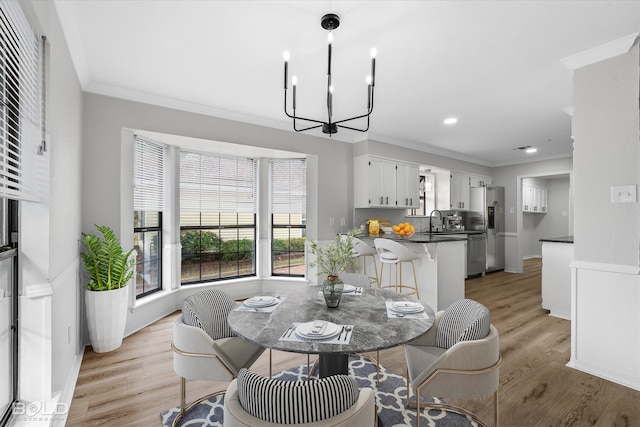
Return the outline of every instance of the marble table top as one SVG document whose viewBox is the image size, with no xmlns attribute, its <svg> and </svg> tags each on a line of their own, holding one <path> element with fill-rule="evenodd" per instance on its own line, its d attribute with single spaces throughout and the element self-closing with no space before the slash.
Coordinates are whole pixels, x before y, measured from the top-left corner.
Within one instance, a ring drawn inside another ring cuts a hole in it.
<svg viewBox="0 0 640 427">
<path fill-rule="evenodd" d="M 232 311 L 227 318 L 231 328 L 237 335 L 267 348 L 291 352 L 321 354 L 349 354 L 379 350 L 396 346 L 416 338 L 427 332 L 434 324 L 435 315 L 431 307 L 425 305 L 426 319 L 387 317 L 386 301 L 417 301 L 414 297 L 402 295 L 388 289 L 364 288 L 362 295 L 343 295 L 338 308 L 328 308 L 320 291 L 321 286 L 294 285 L 272 287 L 265 295 L 287 296 L 273 312 Z M 325 320 L 341 325 L 354 325 L 350 342 L 343 344 L 335 344 L 320 342 L 299 342 L 278 340 L 294 322 L 309 322 L 314 320 Z"/>
</svg>

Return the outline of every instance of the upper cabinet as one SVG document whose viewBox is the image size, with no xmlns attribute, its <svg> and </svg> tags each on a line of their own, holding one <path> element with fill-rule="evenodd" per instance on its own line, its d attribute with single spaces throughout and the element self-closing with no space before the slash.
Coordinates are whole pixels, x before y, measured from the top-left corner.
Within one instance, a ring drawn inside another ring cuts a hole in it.
<svg viewBox="0 0 640 427">
<path fill-rule="evenodd" d="M 354 158 L 354 208 L 378 207 L 391 208 L 412 208 L 419 207 L 419 169 L 418 165 L 406 163 L 388 159 L 365 155 Z"/>
<path fill-rule="evenodd" d="M 450 175 L 450 210 L 464 211 L 468 211 L 469 209 L 470 187 L 471 179 L 470 175 L 452 171 Z"/>
<path fill-rule="evenodd" d="M 445 174 L 446 183 L 440 180 L 437 185 L 439 195 L 437 201 L 436 207 L 440 210 L 465 211 L 469 211 L 470 207 L 470 188 L 491 185 L 491 177 L 476 175 L 455 171 L 450 171 L 447 177 Z"/>
<path fill-rule="evenodd" d="M 528 184 L 522 184 L 522 190 L 523 212 L 532 213 L 547 213 L 547 189 L 544 187 Z"/>
<path fill-rule="evenodd" d="M 475 175 L 469 175 L 470 177 L 470 187 L 482 187 L 487 185 L 491 185 L 492 182 L 490 177 Z"/>
<path fill-rule="evenodd" d="M 419 166 L 412 164 L 397 163 L 396 168 L 396 184 L 397 208 L 417 209 L 420 205 L 419 182 Z"/>
</svg>

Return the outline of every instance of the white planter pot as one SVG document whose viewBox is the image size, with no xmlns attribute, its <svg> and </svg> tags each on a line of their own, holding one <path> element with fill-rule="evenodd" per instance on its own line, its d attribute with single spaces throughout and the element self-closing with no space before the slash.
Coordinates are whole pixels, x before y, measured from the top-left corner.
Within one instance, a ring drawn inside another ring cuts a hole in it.
<svg viewBox="0 0 640 427">
<path fill-rule="evenodd" d="M 116 349 L 121 345 L 124 334 L 127 314 L 128 298 L 128 286 L 110 291 L 95 291 L 85 290 L 85 303 L 88 326 L 91 343 L 94 351 L 98 353 L 108 352 Z"/>
</svg>

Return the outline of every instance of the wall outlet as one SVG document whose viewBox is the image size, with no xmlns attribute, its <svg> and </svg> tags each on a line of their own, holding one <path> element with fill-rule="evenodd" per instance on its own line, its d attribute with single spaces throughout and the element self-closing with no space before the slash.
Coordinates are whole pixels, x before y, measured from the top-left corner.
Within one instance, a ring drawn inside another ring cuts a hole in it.
<svg viewBox="0 0 640 427">
<path fill-rule="evenodd" d="M 611 203 L 632 203 L 637 201 L 637 185 L 625 185 L 621 186 L 611 186 Z"/>
<path fill-rule="evenodd" d="M 330 217 L 329 222 L 329 226 L 332 227 L 336 224 L 335 223 L 334 217 Z"/>
<path fill-rule="evenodd" d="M 346 221 L 345 218 L 340 218 L 340 226 L 343 227 L 346 225 Z"/>
</svg>

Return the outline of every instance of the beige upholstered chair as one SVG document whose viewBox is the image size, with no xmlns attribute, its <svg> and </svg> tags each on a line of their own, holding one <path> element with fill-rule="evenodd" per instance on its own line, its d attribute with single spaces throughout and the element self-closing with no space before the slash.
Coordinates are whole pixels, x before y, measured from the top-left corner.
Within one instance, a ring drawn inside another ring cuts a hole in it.
<svg viewBox="0 0 640 427">
<path fill-rule="evenodd" d="M 374 242 L 381 264 L 379 280 L 380 287 L 385 288 L 394 288 L 397 293 L 404 293 L 404 289 L 411 290 L 406 294 L 410 295 L 414 293 L 419 300 L 419 293 L 417 275 L 415 270 L 415 266 L 413 261 L 419 259 L 419 256 L 401 244 L 392 240 L 384 238 L 376 238 Z M 384 268 L 384 264 L 395 265 L 395 283 L 391 285 L 382 286 Z M 403 283 L 402 272 L 402 263 L 406 262 L 410 263 L 413 271 L 414 285 L 412 286 Z"/>
<path fill-rule="evenodd" d="M 494 422 L 498 427 L 498 404 L 499 366 L 501 359 L 499 351 L 499 333 L 490 322 L 489 310 L 476 301 L 465 299 L 456 302 L 444 311 L 437 312 L 434 327 L 425 335 L 405 345 L 405 353 L 407 365 L 407 388 L 410 384 L 416 400 L 418 427 L 420 424 L 419 419 L 420 407 L 437 407 L 468 415 L 480 424 L 485 424 L 472 413 L 454 405 L 420 402 L 420 396 L 431 396 L 440 398 L 463 399 L 474 399 L 494 394 Z M 411 407 L 414 402 L 409 402 L 409 397 L 406 404 Z"/>
<path fill-rule="evenodd" d="M 371 388 L 358 389 L 355 379 L 346 375 L 336 375 L 312 381 L 285 381 L 261 377 L 247 370 L 242 370 L 237 379 L 233 380 L 227 389 L 224 399 L 224 427 L 269 427 L 281 425 L 303 425 L 307 427 L 332 426 L 339 427 L 375 426 L 377 420 L 375 402 L 375 394 Z"/>
<path fill-rule="evenodd" d="M 200 398 L 185 408 L 186 379 L 225 382 L 233 380 L 242 368 L 251 366 L 262 353 L 264 348 L 236 336 L 227 325 L 227 314 L 237 306 L 228 294 L 212 288 L 191 296 L 184 300 L 182 313 L 174 322 L 172 349 L 174 370 L 181 378 L 181 411 L 174 421 L 174 425 L 196 404 L 214 395 L 224 393 L 224 390 Z"/>
<path fill-rule="evenodd" d="M 362 257 L 363 265 L 363 274 L 368 277 L 369 282 L 374 283 L 379 287 L 379 281 L 377 265 L 377 252 L 374 247 L 355 237 L 353 239 L 354 248 L 353 246 L 353 254 L 359 261 Z M 367 275 L 367 257 L 371 257 L 373 263 L 375 276 L 374 277 Z"/>
</svg>

